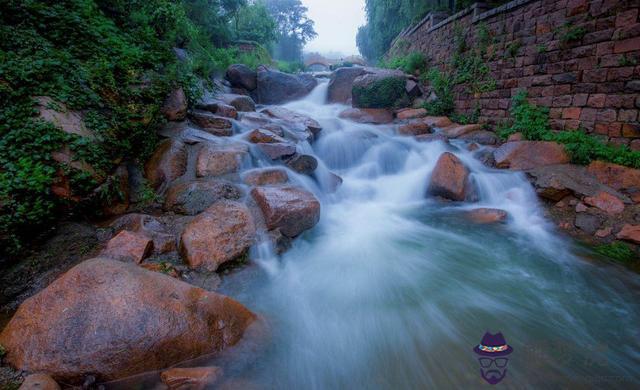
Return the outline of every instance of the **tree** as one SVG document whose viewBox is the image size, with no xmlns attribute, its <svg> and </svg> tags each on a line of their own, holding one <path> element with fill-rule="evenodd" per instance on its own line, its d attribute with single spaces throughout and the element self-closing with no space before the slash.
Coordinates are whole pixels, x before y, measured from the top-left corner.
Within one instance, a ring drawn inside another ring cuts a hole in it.
<svg viewBox="0 0 640 390">
<path fill-rule="evenodd" d="M 271 16 L 266 6 L 263 2 L 257 2 L 241 8 L 235 16 L 235 28 L 237 39 L 254 41 L 259 43 L 264 46 L 269 47 L 277 38 L 276 29 L 277 27 L 276 22 Z"/>
<path fill-rule="evenodd" d="M 307 17 L 308 8 L 302 5 L 301 0 L 268 0 L 267 5 L 269 12 L 276 22 L 277 28 L 278 41 L 274 49 L 274 58 L 290 61 L 300 61 L 302 58 L 302 49 L 307 42 L 317 36 L 314 26 L 314 22 Z"/>
</svg>

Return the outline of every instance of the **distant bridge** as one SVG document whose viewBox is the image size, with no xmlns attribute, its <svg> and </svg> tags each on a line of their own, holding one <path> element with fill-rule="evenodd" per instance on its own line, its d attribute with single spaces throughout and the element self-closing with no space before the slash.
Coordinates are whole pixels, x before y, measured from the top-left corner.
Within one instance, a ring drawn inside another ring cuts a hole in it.
<svg viewBox="0 0 640 390">
<path fill-rule="evenodd" d="M 304 60 L 305 69 L 312 71 L 326 71 L 330 70 L 332 66 L 339 64 L 345 63 L 349 63 L 358 65 L 362 66 L 366 66 L 366 62 L 362 57 L 358 56 L 351 56 L 343 58 L 337 59 L 329 59 L 319 56 L 313 56 Z"/>
</svg>

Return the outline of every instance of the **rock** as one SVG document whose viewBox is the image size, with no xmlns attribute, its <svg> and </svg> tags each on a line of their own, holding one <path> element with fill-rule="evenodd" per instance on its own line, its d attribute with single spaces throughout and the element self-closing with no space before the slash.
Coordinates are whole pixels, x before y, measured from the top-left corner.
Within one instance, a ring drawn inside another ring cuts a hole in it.
<svg viewBox="0 0 640 390">
<path fill-rule="evenodd" d="M 592 197 L 585 197 L 584 202 L 589 205 L 597 208 L 604 211 L 608 214 L 618 214 L 623 212 L 625 207 L 622 201 L 616 197 L 606 192 L 599 192 L 598 194 Z"/>
<path fill-rule="evenodd" d="M 423 122 L 421 121 L 413 121 L 413 122 L 403 125 L 398 128 L 398 134 L 402 135 L 411 136 L 416 136 L 425 134 L 429 134 L 431 131 L 431 127 Z"/>
<path fill-rule="evenodd" d="M 296 148 L 294 144 L 288 143 L 280 143 L 266 144 L 257 144 L 258 149 L 268 157 L 272 160 L 276 160 L 282 158 L 288 157 L 294 155 L 296 152 Z"/>
<path fill-rule="evenodd" d="M 21 385 L 18 390 L 60 390 L 59 386 L 54 379 L 50 376 L 46 374 L 38 373 L 40 374 L 32 374 L 27 376 Z"/>
<path fill-rule="evenodd" d="M 460 137 L 469 133 L 478 131 L 482 129 L 481 125 L 477 124 L 461 125 L 453 124 L 449 126 L 442 129 L 442 133 L 446 136 L 450 138 L 456 138 Z"/>
<path fill-rule="evenodd" d="M 187 162 L 187 153 L 185 145 L 182 142 L 175 140 L 168 139 L 161 142 L 152 156 L 145 165 L 145 175 L 150 184 L 153 188 L 157 189 L 166 183 L 169 183 L 181 176 L 185 173 Z"/>
<path fill-rule="evenodd" d="M 416 81 L 409 79 L 407 79 L 405 85 L 405 90 L 410 99 L 414 99 L 422 95 L 424 93 L 423 92 L 420 86 Z"/>
<path fill-rule="evenodd" d="M 122 230 L 108 242 L 106 247 L 101 254 L 102 257 L 106 257 L 122 261 L 130 261 L 139 264 L 153 252 L 153 242 L 148 236 L 141 232 L 135 232 L 124 230 Z"/>
<path fill-rule="evenodd" d="M 248 148 L 242 144 L 232 144 L 228 145 L 210 145 L 202 148 L 197 155 L 196 164 L 196 177 L 217 176 L 221 176 L 226 174 L 235 173 L 239 171 L 243 157 L 248 154 Z"/>
<path fill-rule="evenodd" d="M 233 106 L 237 111 L 242 112 L 250 112 L 255 111 L 255 104 L 254 100 L 250 97 L 245 95 L 231 94 L 221 94 L 216 97 L 222 101 L 229 105 Z"/>
<path fill-rule="evenodd" d="M 619 239 L 628 241 L 632 242 L 636 244 L 640 244 L 640 225 L 625 224 L 620 232 L 615 236 Z"/>
<path fill-rule="evenodd" d="M 245 65 L 241 64 L 236 64 L 229 66 L 226 72 L 226 79 L 230 82 L 232 86 L 244 89 L 248 91 L 254 91 L 257 87 L 257 73 Z"/>
<path fill-rule="evenodd" d="M 162 112 L 166 119 L 170 121 L 180 121 L 185 119 L 188 107 L 187 103 L 187 99 L 184 92 L 181 87 L 172 91 L 166 99 L 162 108 Z"/>
<path fill-rule="evenodd" d="M 162 382 L 167 386 L 169 390 L 203 390 L 211 387 L 222 375 L 222 370 L 218 367 L 196 367 L 192 368 L 172 368 L 162 372 L 161 377 Z"/>
<path fill-rule="evenodd" d="M 444 144 L 449 144 L 449 139 L 445 136 L 439 133 L 434 133 L 432 134 L 422 134 L 415 137 L 416 140 L 420 142 L 431 142 L 440 141 L 446 143 Z"/>
<path fill-rule="evenodd" d="M 508 168 L 516 170 L 525 170 L 547 165 L 564 164 L 568 163 L 570 159 L 563 146 L 555 142 L 537 141 L 518 141 L 505 143 L 494 151 L 494 156 L 497 168 Z"/>
<path fill-rule="evenodd" d="M 467 212 L 467 215 L 472 222 L 479 224 L 489 224 L 505 222 L 509 214 L 504 210 L 488 208 L 479 208 Z"/>
<path fill-rule="evenodd" d="M 340 118 L 345 119 L 351 120 L 355 122 L 361 123 L 380 124 L 385 124 L 393 122 L 393 113 L 386 109 L 364 109 L 352 108 L 341 112 L 339 115 Z"/>
<path fill-rule="evenodd" d="M 478 160 L 484 165 L 488 167 L 495 168 L 495 160 L 493 154 L 493 150 L 486 148 L 484 148 L 474 153 L 474 157 Z"/>
<path fill-rule="evenodd" d="M 222 200 L 237 200 L 241 198 L 242 194 L 239 188 L 228 182 L 221 180 L 209 180 L 205 181 L 198 180 L 174 184 L 168 189 L 163 208 L 167 211 L 172 211 L 179 214 L 191 215 L 195 215 L 203 211 L 216 202 Z"/>
<path fill-rule="evenodd" d="M 76 111 L 69 110 L 66 105 L 47 96 L 39 96 L 34 98 L 36 100 L 39 119 L 51 123 L 65 133 L 77 135 L 82 137 L 95 138 L 94 133 L 88 129 L 81 114 Z"/>
<path fill-rule="evenodd" d="M 221 117 L 229 118 L 233 119 L 237 119 L 238 113 L 235 107 L 217 99 L 210 99 L 199 102 L 196 106 L 199 110 L 203 110 L 211 113 Z M 210 121 L 206 118 L 202 119 L 206 124 Z M 198 115 L 197 112 L 191 115 Z M 223 123 L 227 122 L 220 122 Z"/>
<path fill-rule="evenodd" d="M 468 195 L 470 186 L 469 179 L 469 172 L 460 159 L 450 152 L 445 152 L 440 156 L 432 173 L 428 189 L 428 193 L 434 196 L 438 196 L 455 201 L 464 201 Z"/>
<path fill-rule="evenodd" d="M 269 230 L 279 229 L 284 236 L 292 238 L 313 227 L 318 223 L 320 216 L 320 204 L 313 194 L 302 189 L 294 187 L 256 187 L 250 193 L 262 211 Z"/>
<path fill-rule="evenodd" d="M 247 135 L 248 141 L 252 143 L 283 143 L 288 142 L 283 138 L 276 135 L 270 131 L 261 129 L 256 129 L 252 131 Z"/>
<path fill-rule="evenodd" d="M 439 128 L 444 128 L 452 125 L 453 123 L 449 118 L 442 116 L 440 117 L 428 116 L 421 119 L 427 124 L 432 127 Z"/>
<path fill-rule="evenodd" d="M 593 235 L 600 227 L 602 223 L 602 218 L 596 215 L 585 213 L 576 214 L 574 225 L 588 234 Z"/>
<path fill-rule="evenodd" d="M 253 243 L 256 235 L 256 229 L 253 219 L 246 206 L 240 203 L 229 201 L 219 201 L 197 216 L 186 226 L 181 236 L 180 245 L 180 250 L 186 263 L 192 268 L 203 268 L 208 271 L 216 271 L 220 265 L 238 258 L 245 254 Z"/>
<path fill-rule="evenodd" d="M 522 133 L 518 132 L 513 134 L 512 134 L 508 137 L 507 142 L 511 142 L 520 141 L 524 140 Z"/>
<path fill-rule="evenodd" d="M 257 102 L 261 104 L 281 104 L 302 98 L 308 94 L 312 89 L 307 79 L 302 79 L 298 76 L 293 75 L 270 69 L 263 69 L 258 71 L 257 80 L 257 88 L 256 90 Z"/>
<path fill-rule="evenodd" d="M 479 145 L 476 143 L 471 143 L 467 146 L 467 150 L 470 151 L 474 151 L 479 149 Z"/>
<path fill-rule="evenodd" d="M 406 107 L 410 105 L 410 100 L 405 89 L 406 80 L 403 72 L 385 70 L 361 75 L 354 79 L 352 90 L 352 106 L 355 108 L 391 108 Z"/>
<path fill-rule="evenodd" d="M 291 169 L 299 173 L 306 175 L 311 175 L 317 169 L 318 163 L 315 157 L 308 155 L 300 154 L 296 154 L 284 160 L 285 164 Z"/>
<path fill-rule="evenodd" d="M 143 233 L 143 235 L 151 238 L 153 242 L 153 249 L 155 254 L 162 254 L 176 250 L 176 239 L 174 235 L 167 232 L 165 227 L 160 221 L 153 217 L 145 214 L 132 213 L 124 215 L 120 217 L 111 223 L 110 228 L 117 232 L 124 230 Z"/>
<path fill-rule="evenodd" d="M 594 235 L 599 238 L 605 238 L 611 235 L 612 231 L 612 229 L 611 227 L 607 227 L 596 231 Z"/>
<path fill-rule="evenodd" d="M 190 113 L 190 119 L 198 126 L 210 134 L 218 136 L 231 136 L 233 133 L 233 125 L 230 119 L 215 115 L 209 112 L 201 110 L 196 110 Z"/>
<path fill-rule="evenodd" d="M 640 192 L 640 169 L 635 169 L 611 163 L 600 161 L 595 161 L 590 163 L 587 170 L 597 178 L 602 183 L 616 190 L 623 191 L 629 194 L 634 194 Z"/>
<path fill-rule="evenodd" d="M 308 92 L 310 92 L 318 85 L 318 81 L 317 80 L 313 75 L 307 73 L 303 73 L 298 75 L 297 76 L 302 83 L 304 85 Z"/>
<path fill-rule="evenodd" d="M 107 195 L 101 199 L 103 216 L 113 216 L 122 214 L 126 212 L 130 204 L 130 195 L 129 176 L 127 167 L 124 165 L 120 165 L 112 176 L 108 178 L 106 182 L 99 186 L 94 192 L 99 193 L 104 190 Z M 111 191 L 107 191 L 107 189 L 111 189 Z"/>
<path fill-rule="evenodd" d="M 240 122 L 243 124 L 253 128 L 260 127 L 264 128 L 264 126 L 274 123 L 273 122 L 272 118 L 264 114 L 256 112 L 247 112 L 239 114 Z"/>
<path fill-rule="evenodd" d="M 474 142 L 483 145 L 493 145 L 497 144 L 499 140 L 497 136 L 493 132 L 484 130 L 477 130 L 479 131 L 474 131 L 463 135 L 457 138 L 467 141 Z"/>
<path fill-rule="evenodd" d="M 344 67 L 338 69 L 331 74 L 331 76 L 328 87 L 327 101 L 330 103 L 335 103 L 350 104 L 352 97 L 352 88 L 355 78 L 365 73 L 364 69 L 360 67 Z"/>
<path fill-rule="evenodd" d="M 303 114 L 281 107 L 270 107 L 260 112 L 272 118 L 275 118 L 286 122 L 291 127 L 296 128 L 299 130 L 305 130 L 311 132 L 314 137 L 318 135 L 322 129 L 319 123 L 315 120 Z"/>
<path fill-rule="evenodd" d="M 0 342 L 7 350 L 5 361 L 20 370 L 49 373 L 55 380 L 70 384 L 81 384 L 84 376 L 90 374 L 100 381 L 109 381 L 164 368 L 202 355 L 216 352 L 236 343 L 256 317 L 242 305 L 227 297 L 200 289 L 162 274 L 145 270 L 136 265 L 102 258 L 96 258 L 80 263 L 39 293 L 24 302 L 0 335 Z"/>
<path fill-rule="evenodd" d="M 423 108 L 418 108 L 420 109 L 405 109 L 398 112 L 396 116 L 398 120 L 406 120 L 420 118 L 424 117 L 427 115 L 427 111 Z M 420 122 L 423 124 L 428 126 L 429 125 L 424 122 Z"/>
<path fill-rule="evenodd" d="M 586 212 L 588 209 L 586 205 L 584 203 L 580 202 L 575 206 L 575 212 L 577 213 Z"/>
<path fill-rule="evenodd" d="M 278 168 L 264 168 L 262 169 L 256 169 L 250 170 L 244 173 L 243 179 L 246 184 L 252 186 L 262 186 L 283 184 L 289 181 L 287 172 L 285 170 Z"/>
</svg>

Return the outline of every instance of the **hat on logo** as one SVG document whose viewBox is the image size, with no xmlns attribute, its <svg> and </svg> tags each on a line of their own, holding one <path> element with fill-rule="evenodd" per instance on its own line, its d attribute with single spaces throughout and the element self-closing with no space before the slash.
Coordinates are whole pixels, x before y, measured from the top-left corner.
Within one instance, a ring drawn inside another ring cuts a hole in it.
<svg viewBox="0 0 640 390">
<path fill-rule="evenodd" d="M 508 345 L 502 333 L 500 332 L 493 334 L 486 332 L 481 341 L 480 344 L 474 347 L 474 352 L 479 355 L 490 357 L 496 357 L 509 355 L 513 352 L 513 348 Z"/>
</svg>

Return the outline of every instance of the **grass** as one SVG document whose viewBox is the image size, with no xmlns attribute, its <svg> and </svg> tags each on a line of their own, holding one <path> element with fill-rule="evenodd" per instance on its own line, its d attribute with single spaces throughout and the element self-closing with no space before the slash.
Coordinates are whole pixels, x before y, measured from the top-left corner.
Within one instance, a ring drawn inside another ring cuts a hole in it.
<svg viewBox="0 0 640 390">
<path fill-rule="evenodd" d="M 423 53 L 417 52 L 413 52 L 403 56 L 398 56 L 385 60 L 380 60 L 379 66 L 383 68 L 394 69 L 399 69 L 408 74 L 419 75 L 425 73 L 427 70 L 427 58 Z"/>
<path fill-rule="evenodd" d="M 628 263 L 634 260 L 635 256 L 635 252 L 627 245 L 621 242 L 616 241 L 612 243 L 600 245 L 595 247 L 595 251 L 600 254 L 622 263 Z"/>
</svg>

